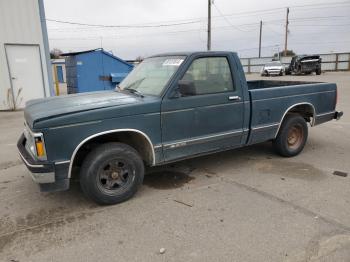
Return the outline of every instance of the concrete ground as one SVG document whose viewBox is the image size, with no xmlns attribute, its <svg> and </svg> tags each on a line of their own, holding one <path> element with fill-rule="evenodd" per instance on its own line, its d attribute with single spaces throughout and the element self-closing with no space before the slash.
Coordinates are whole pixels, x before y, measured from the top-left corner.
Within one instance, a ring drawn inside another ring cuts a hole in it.
<svg viewBox="0 0 350 262">
<path fill-rule="evenodd" d="M 262 144 L 181 162 L 174 165 L 150 170 L 141 189 L 133 199 L 115 206 L 98 206 L 84 198 L 78 185 L 74 184 L 69 191 L 56 193 L 40 193 L 37 187 L 31 180 L 25 167 L 18 158 L 15 143 L 23 128 L 23 112 L 0 112 L 0 261 L 203 261 L 350 261 L 350 174 L 346 177 L 334 175 L 334 171 L 350 173 L 350 73 L 324 73 L 320 76 L 288 76 L 272 78 L 336 82 L 339 89 L 338 109 L 346 112 L 341 121 L 333 121 L 310 129 L 309 140 L 302 154 L 293 158 L 282 158 L 273 153 L 270 142 Z M 258 79 L 259 75 L 249 75 L 248 79 Z M 160 248 L 165 248 L 165 254 L 160 254 Z"/>
</svg>

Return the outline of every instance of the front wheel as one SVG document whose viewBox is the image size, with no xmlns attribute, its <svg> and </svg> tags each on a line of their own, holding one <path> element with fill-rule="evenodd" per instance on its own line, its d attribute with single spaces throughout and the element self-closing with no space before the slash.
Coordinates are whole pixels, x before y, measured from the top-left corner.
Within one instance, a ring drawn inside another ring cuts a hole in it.
<svg viewBox="0 0 350 262">
<path fill-rule="evenodd" d="M 308 134 L 308 129 L 307 124 L 304 118 L 299 115 L 291 114 L 286 116 L 281 126 L 278 134 L 276 138 L 273 142 L 273 145 L 278 154 L 285 157 L 290 157 L 298 155 L 303 149 L 306 143 Z"/>
<path fill-rule="evenodd" d="M 144 175 L 144 165 L 142 160 L 137 151 L 133 148 L 125 144 L 112 142 L 114 143 L 110 143 L 102 144 L 89 153 L 83 162 L 80 174 L 80 183 L 82 190 L 87 197 L 99 204 L 116 204 L 127 200 L 133 196 L 137 191 L 138 187 L 142 184 Z"/>
</svg>

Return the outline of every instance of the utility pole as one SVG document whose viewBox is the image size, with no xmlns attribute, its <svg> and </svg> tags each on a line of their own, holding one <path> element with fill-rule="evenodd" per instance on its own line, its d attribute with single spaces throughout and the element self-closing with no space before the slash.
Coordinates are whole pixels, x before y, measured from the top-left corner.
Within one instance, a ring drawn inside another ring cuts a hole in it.
<svg viewBox="0 0 350 262">
<path fill-rule="evenodd" d="M 285 40 L 284 55 L 285 57 L 287 54 L 287 49 L 288 37 L 288 33 L 289 17 L 289 7 L 287 7 L 286 19 L 285 32 Z"/>
<path fill-rule="evenodd" d="M 260 21 L 260 27 L 259 42 L 259 59 L 261 56 L 261 46 L 262 32 L 262 21 Z"/>
<path fill-rule="evenodd" d="M 211 1 L 213 0 L 208 0 L 208 22 L 207 39 L 207 51 L 210 51 L 211 49 Z"/>
</svg>

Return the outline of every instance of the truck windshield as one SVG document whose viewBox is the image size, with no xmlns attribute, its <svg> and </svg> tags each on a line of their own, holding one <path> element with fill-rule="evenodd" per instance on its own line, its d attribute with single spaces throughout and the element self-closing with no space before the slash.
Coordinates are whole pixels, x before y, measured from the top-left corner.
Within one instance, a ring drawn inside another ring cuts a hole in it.
<svg viewBox="0 0 350 262">
<path fill-rule="evenodd" d="M 173 75 L 184 60 L 186 56 L 164 56 L 160 57 L 153 57 L 146 59 L 141 63 L 135 67 L 125 79 L 120 83 L 118 87 L 122 90 L 131 90 L 140 94 L 152 95 L 159 96 L 164 88 L 166 84 Z"/>
</svg>

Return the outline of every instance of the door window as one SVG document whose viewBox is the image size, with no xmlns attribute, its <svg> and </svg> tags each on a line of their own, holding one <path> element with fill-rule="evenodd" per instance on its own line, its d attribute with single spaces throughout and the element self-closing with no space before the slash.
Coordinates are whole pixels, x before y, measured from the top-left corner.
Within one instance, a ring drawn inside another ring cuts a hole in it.
<svg viewBox="0 0 350 262">
<path fill-rule="evenodd" d="M 193 82 L 196 91 L 196 95 L 208 94 L 219 93 L 223 92 L 234 91 L 234 87 L 231 72 L 228 61 L 226 57 L 206 57 L 204 58 L 199 58 L 194 60 L 184 75 L 182 79 L 188 81 Z"/>
</svg>

